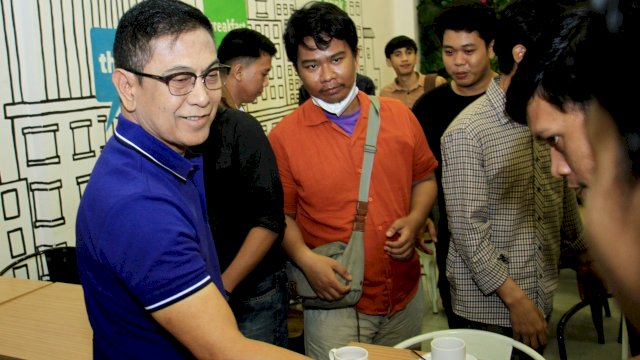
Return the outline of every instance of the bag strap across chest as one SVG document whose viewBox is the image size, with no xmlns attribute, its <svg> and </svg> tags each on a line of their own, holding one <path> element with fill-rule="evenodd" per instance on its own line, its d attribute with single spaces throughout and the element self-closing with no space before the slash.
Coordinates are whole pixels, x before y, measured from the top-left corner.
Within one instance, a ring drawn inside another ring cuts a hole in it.
<svg viewBox="0 0 640 360">
<path fill-rule="evenodd" d="M 424 85 L 423 83 L 424 89 L 424 93 L 428 92 L 436 87 L 436 80 L 439 74 L 435 73 L 425 74 Z"/>
<path fill-rule="evenodd" d="M 374 156 L 376 151 L 376 145 L 380 124 L 379 107 L 380 109 L 379 99 L 374 96 L 369 96 L 371 103 L 369 114 L 366 140 L 364 148 L 364 155 L 359 190 L 358 201 L 356 207 L 356 212 L 354 222 L 353 231 L 358 231 L 363 232 L 365 220 L 367 213 L 371 173 L 372 173 Z"/>
</svg>

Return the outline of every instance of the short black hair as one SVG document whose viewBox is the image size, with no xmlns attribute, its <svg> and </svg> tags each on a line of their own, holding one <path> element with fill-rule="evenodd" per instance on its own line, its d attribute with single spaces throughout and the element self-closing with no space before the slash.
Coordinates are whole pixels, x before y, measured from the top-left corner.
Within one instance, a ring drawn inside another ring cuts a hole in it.
<svg viewBox="0 0 640 360">
<path fill-rule="evenodd" d="M 605 22 L 603 17 L 587 8 L 576 8 L 564 14 L 552 24 L 535 46 L 538 50 L 531 54 L 527 54 L 518 66 L 518 70 L 513 77 L 507 92 L 506 111 L 513 120 L 522 124 L 527 124 L 526 108 L 528 103 L 535 94 L 564 112 L 569 105 L 577 105 L 585 109 L 592 98 L 592 94 L 595 90 L 594 85 L 598 76 L 602 76 L 593 71 L 593 61 L 601 57 L 600 53 L 605 50 L 602 45 L 607 32 Z"/>
<path fill-rule="evenodd" d="M 347 13 L 332 3 L 314 1 L 293 12 L 286 24 L 283 38 L 288 59 L 289 59 L 297 70 L 298 48 L 299 45 L 306 46 L 303 39 L 307 37 L 312 37 L 318 49 L 324 49 L 328 48 L 331 41 L 334 38 L 345 41 L 351 49 L 354 56 L 358 53 L 358 37 L 356 28 L 354 23 Z"/>
<path fill-rule="evenodd" d="M 179 0 L 146 0 L 135 5 L 125 12 L 119 21 L 116 32 L 113 49 L 115 66 L 121 68 L 142 71 L 152 55 L 154 50 L 152 43 L 157 38 L 168 35 L 178 36 L 183 33 L 202 28 L 208 32 L 213 39 L 212 25 L 207 17 L 198 9 Z"/>
<path fill-rule="evenodd" d="M 543 33 L 543 29 L 547 27 L 563 13 L 566 8 L 558 1 L 526 0 L 515 0 L 507 5 L 500 13 L 497 28 L 494 45 L 493 49 L 498 61 L 498 70 L 504 74 L 508 74 L 513 70 L 515 63 L 512 52 L 513 48 L 517 45 L 523 45 L 527 50 L 523 58 L 525 58 L 536 52 L 534 45 Z"/>
<path fill-rule="evenodd" d="M 386 58 L 389 59 L 395 50 L 405 48 L 411 49 L 415 52 L 417 52 L 417 46 L 416 42 L 412 39 L 404 35 L 400 35 L 393 38 L 387 43 L 384 50 Z"/>
<path fill-rule="evenodd" d="M 640 122 L 635 115 L 637 106 L 637 91 L 629 90 L 627 84 L 638 84 L 640 80 L 640 73 L 634 70 L 626 71 L 622 74 L 615 74 L 599 71 L 593 71 L 593 69 L 612 69 L 617 70 L 621 67 L 626 69 L 628 63 L 619 54 L 621 50 L 638 43 L 636 39 L 640 38 L 640 1 L 636 0 L 601 1 L 602 7 L 596 10 L 605 17 L 608 32 L 605 39 L 601 40 L 598 45 L 593 45 L 595 56 L 587 61 L 592 65 L 589 69 L 585 66 L 584 71 L 591 70 L 588 74 L 582 74 L 592 81 L 594 97 L 610 115 L 618 130 L 624 148 L 629 156 L 632 175 L 640 178 Z"/>
<path fill-rule="evenodd" d="M 223 63 L 229 65 L 235 60 L 239 58 L 250 58 L 257 59 L 264 53 L 273 56 L 276 54 L 277 50 L 273 42 L 268 38 L 262 34 L 252 29 L 246 28 L 239 28 L 231 31 L 223 38 L 218 49 L 218 59 Z"/>
<path fill-rule="evenodd" d="M 512 79 L 506 95 L 506 111 L 513 120 L 523 124 L 527 123 L 526 105 L 533 96 L 538 96 L 563 112 L 570 106 L 576 106 L 586 112 L 596 99 L 608 113 L 617 127 L 621 141 L 630 161 L 623 166 L 629 166 L 633 176 L 640 177 L 640 122 L 632 115 L 635 110 L 636 93 L 625 88 L 624 83 L 638 83 L 640 77 L 636 71 L 627 72 L 624 76 L 612 76 L 601 69 L 612 69 L 625 63 L 620 58 L 613 55 L 636 41 L 640 34 L 640 28 L 637 24 L 640 3 L 636 0 L 627 1 L 621 0 L 605 9 L 595 7 L 597 11 L 581 8 L 571 10 L 562 15 L 545 33 L 536 47 L 540 50 L 535 56 L 526 55 Z M 615 2 L 605 2 L 607 6 Z"/>
<path fill-rule="evenodd" d="M 434 20 L 434 24 L 435 32 L 440 41 L 442 42 L 445 30 L 472 32 L 477 31 L 481 39 L 483 39 L 487 47 L 494 39 L 496 30 L 496 22 L 497 22 L 495 10 L 491 7 L 477 0 L 457 0 L 444 7 Z"/>
</svg>

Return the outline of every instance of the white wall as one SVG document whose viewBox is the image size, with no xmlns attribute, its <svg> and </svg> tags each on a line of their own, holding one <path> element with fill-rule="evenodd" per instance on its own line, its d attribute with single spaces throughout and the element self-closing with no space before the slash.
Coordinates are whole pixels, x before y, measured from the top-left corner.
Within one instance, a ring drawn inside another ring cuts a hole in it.
<svg viewBox="0 0 640 360">
<path fill-rule="evenodd" d="M 417 19 L 416 10 L 417 0 L 363 0 L 363 8 L 365 23 L 372 24 L 375 35 L 376 64 L 381 70 L 381 77 L 383 85 L 393 81 L 395 74 L 393 70 L 387 66 L 385 60 L 384 47 L 389 40 L 394 37 L 400 35 L 405 35 L 412 38 L 418 42 Z"/>
</svg>

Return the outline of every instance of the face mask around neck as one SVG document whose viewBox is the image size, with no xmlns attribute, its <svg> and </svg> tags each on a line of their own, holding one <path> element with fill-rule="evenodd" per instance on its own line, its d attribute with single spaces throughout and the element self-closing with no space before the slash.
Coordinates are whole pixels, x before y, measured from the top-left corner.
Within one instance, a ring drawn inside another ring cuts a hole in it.
<svg viewBox="0 0 640 360">
<path fill-rule="evenodd" d="M 342 114 L 356 97 L 358 93 L 358 89 L 355 83 L 346 98 L 339 102 L 335 103 L 328 103 L 318 98 L 311 96 L 312 102 L 321 108 L 325 111 L 336 115 L 341 116 Z"/>
</svg>

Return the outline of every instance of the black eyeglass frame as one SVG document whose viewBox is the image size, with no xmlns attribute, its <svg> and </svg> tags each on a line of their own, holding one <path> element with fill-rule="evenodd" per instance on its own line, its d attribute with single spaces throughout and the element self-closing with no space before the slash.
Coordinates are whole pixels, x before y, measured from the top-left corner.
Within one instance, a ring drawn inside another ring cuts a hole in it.
<svg viewBox="0 0 640 360">
<path fill-rule="evenodd" d="M 207 90 L 220 90 L 225 84 L 221 77 L 219 87 L 211 88 L 208 87 L 205 81 L 205 77 L 215 71 L 221 72 L 232 68 L 228 65 L 219 63 L 212 66 L 201 75 L 197 75 L 192 72 L 179 72 L 163 76 L 146 73 L 130 69 L 124 68 L 123 69 L 138 76 L 150 78 L 165 83 L 170 93 L 175 96 L 183 96 L 192 92 L 195 87 L 196 81 L 199 77 Z M 187 92 L 179 94 L 174 94 L 170 85 L 169 86 L 170 81 L 177 77 L 184 75 L 188 75 L 192 78 L 191 87 Z"/>
</svg>

